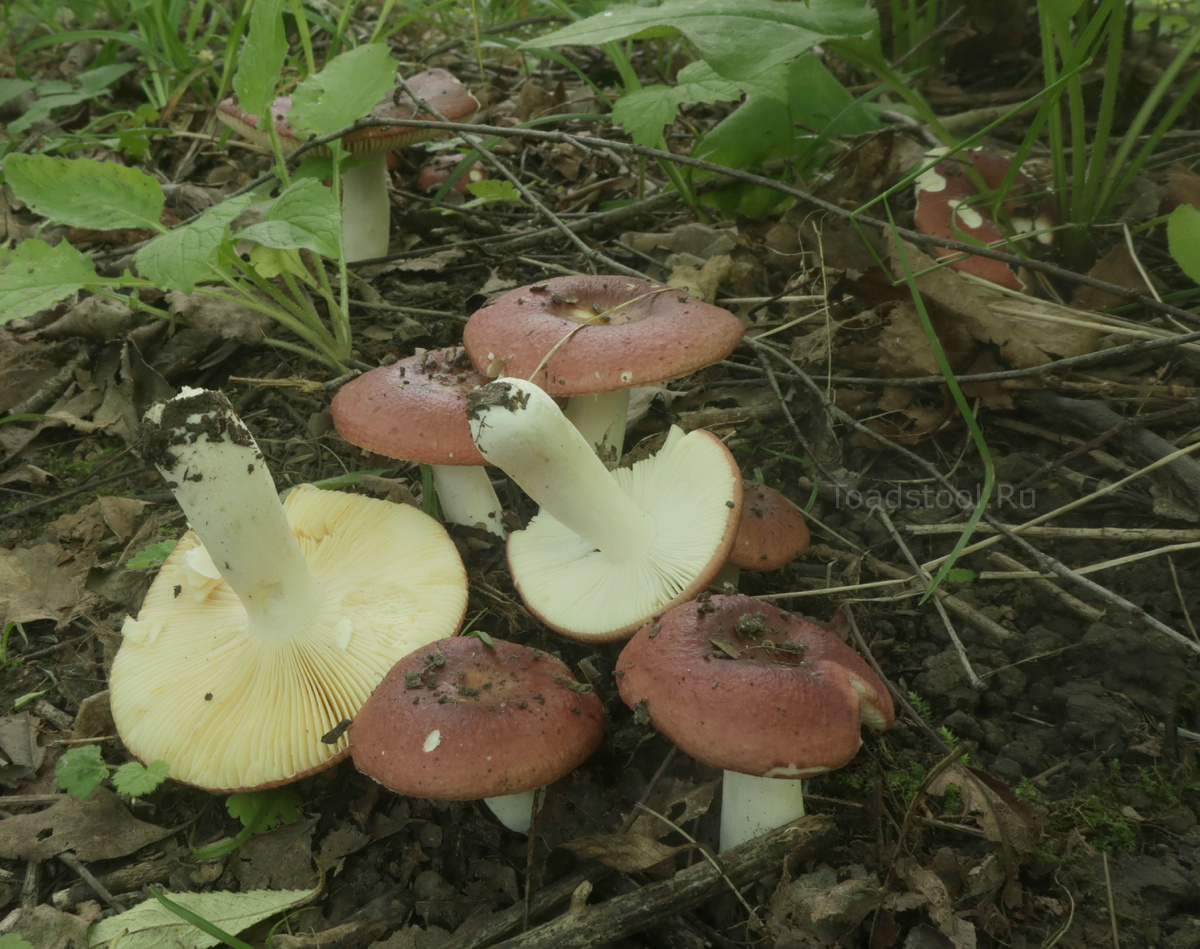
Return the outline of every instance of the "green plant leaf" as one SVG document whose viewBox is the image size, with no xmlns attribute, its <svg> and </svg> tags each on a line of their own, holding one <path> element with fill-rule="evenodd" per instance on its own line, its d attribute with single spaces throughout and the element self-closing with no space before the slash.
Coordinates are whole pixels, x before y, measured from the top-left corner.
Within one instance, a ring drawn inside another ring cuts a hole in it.
<svg viewBox="0 0 1200 949">
<path fill-rule="evenodd" d="M 1200 210 L 1189 204 L 1182 204 L 1174 209 L 1168 217 L 1167 228 L 1169 251 L 1186 275 L 1196 282 L 1200 284 Z"/>
<path fill-rule="evenodd" d="M 613 122 L 623 127 L 637 143 L 652 147 L 662 143 L 664 127 L 674 121 L 679 106 L 685 103 L 710 103 L 740 99 L 745 88 L 743 84 L 722 78 L 706 62 L 698 61 L 688 65 L 678 73 L 676 86 L 653 85 L 623 96 L 613 106 Z"/>
<path fill-rule="evenodd" d="M 232 85 L 242 107 L 253 114 L 264 115 L 268 113 L 267 106 L 280 79 L 288 49 L 282 14 L 284 0 L 254 0 L 246 40 L 240 53 L 238 69 L 234 76 Z"/>
<path fill-rule="evenodd" d="M 972 582 L 977 579 L 978 575 L 975 571 L 968 568 L 954 567 L 946 572 L 946 580 L 953 582 Z"/>
<path fill-rule="evenodd" d="M 156 760 L 148 766 L 136 761 L 126 763 L 117 768 L 112 777 L 114 788 L 121 794 L 137 797 L 146 795 L 158 788 L 169 776 L 170 764 L 162 760 Z"/>
<path fill-rule="evenodd" d="M 306 178 L 294 181 L 273 203 L 267 212 L 263 221 L 246 228 L 237 234 L 238 240 L 252 240 L 269 247 L 281 250 L 308 249 L 330 258 L 336 258 L 340 255 L 341 216 L 331 190 L 315 179 Z"/>
<path fill-rule="evenodd" d="M 467 183 L 468 191 L 476 198 L 470 202 L 470 206 L 500 201 L 520 202 L 523 198 L 510 181 L 486 179 L 480 181 Z"/>
<path fill-rule="evenodd" d="M 88 797 L 92 792 L 109 774 L 109 766 L 102 761 L 101 748 L 97 745 L 85 745 L 68 749 L 59 761 L 56 768 L 56 779 L 58 786 L 74 797 L 82 799 Z"/>
<path fill-rule="evenodd" d="M 291 823 L 300 818 L 300 799 L 296 792 L 286 787 L 281 787 L 262 791 L 234 793 L 227 798 L 226 807 L 230 815 L 242 821 L 243 825 L 255 833 L 265 832 L 282 823 Z"/>
<path fill-rule="evenodd" d="M 0 936 L 0 949 L 35 949 L 32 945 L 19 935 L 12 933 L 7 933 Z"/>
<path fill-rule="evenodd" d="M 0 250 L 0 325 L 39 312 L 80 289 L 120 282 L 100 277 L 90 259 L 64 240 L 53 246 L 38 239 L 26 239 L 12 251 Z"/>
<path fill-rule="evenodd" d="M 173 550 L 177 543 L 177 540 L 168 540 L 149 545 L 145 548 L 132 556 L 126 564 L 126 569 L 133 570 L 139 570 L 154 569 L 161 566 Z"/>
<path fill-rule="evenodd" d="M 136 66 L 132 62 L 102 66 L 79 75 L 77 85 L 59 80 L 51 80 L 34 85 L 38 97 L 23 114 L 8 125 L 9 134 L 20 134 L 37 122 L 49 117 L 54 110 L 74 105 L 93 98 L 104 92 L 107 87 Z M 0 89 L 0 102 L 5 94 Z"/>
<path fill-rule="evenodd" d="M 151 898 L 124 912 L 93 924 L 88 931 L 88 945 L 97 949 L 116 940 L 122 949 L 205 949 L 221 943 L 221 937 L 211 935 L 182 918 L 157 899 Z M 227 932 L 236 933 L 270 916 L 298 905 L 313 895 L 309 890 L 255 890 L 238 893 L 223 891 L 196 893 L 164 893 L 169 902 Z"/>
<path fill-rule="evenodd" d="M 230 236 L 229 223 L 257 200 L 250 195 L 242 195 L 225 201 L 209 209 L 192 223 L 178 227 L 156 238 L 136 252 L 134 260 L 141 275 L 160 288 L 191 293 L 198 282 L 213 278 L 212 267 L 221 243 Z"/>
<path fill-rule="evenodd" d="M 163 192 L 157 181 L 137 169 L 126 167 L 115 162 L 59 158 L 42 155 L 13 154 L 6 157 L 4 166 L 6 182 L 18 197 L 35 212 L 53 221 L 77 227 L 99 229 L 148 227 L 161 230 L 159 220 L 164 202 Z"/>
<path fill-rule="evenodd" d="M 323 136 L 334 132 L 369 114 L 377 103 L 391 92 L 396 82 L 396 63 L 391 59 L 389 47 L 383 44 L 371 44 L 346 52 L 329 61 L 321 72 L 304 80 L 292 93 L 292 105 L 287 116 L 298 132 Z"/>
<path fill-rule="evenodd" d="M 599 45 L 617 40 L 683 34 L 694 44 L 702 57 L 719 75 L 732 80 L 752 80 L 796 57 L 817 44 L 834 37 L 864 36 L 877 28 L 877 14 L 859 0 L 826 0 L 811 4 L 770 0 L 667 0 L 656 7 L 618 6 L 522 44 L 522 49 L 564 45 Z"/>
<path fill-rule="evenodd" d="M 26 80 L 9 78 L 0 78 L 0 106 L 30 90 L 35 88 L 36 83 L 30 80 Z"/>
</svg>

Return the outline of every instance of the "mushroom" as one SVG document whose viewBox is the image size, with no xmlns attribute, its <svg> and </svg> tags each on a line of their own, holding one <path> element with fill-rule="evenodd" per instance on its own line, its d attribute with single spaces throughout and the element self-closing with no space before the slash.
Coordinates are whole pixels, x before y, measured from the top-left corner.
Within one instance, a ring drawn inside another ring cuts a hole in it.
<svg viewBox="0 0 1200 949">
<path fill-rule="evenodd" d="M 191 525 L 160 570 L 136 618 L 128 617 L 110 675 L 112 714 L 122 741 L 143 761 L 167 760 L 173 779 L 213 791 L 250 790 L 282 784 L 330 766 L 349 752 L 343 729 L 388 670 L 402 655 L 456 631 L 466 610 L 466 574 L 454 544 L 438 523 L 413 507 L 301 485 L 282 504 L 254 439 L 220 392 L 185 388 L 177 397 L 152 407 L 145 417 L 143 453 L 165 477 Z"/>
<path fill-rule="evenodd" d="M 660 382 L 696 371 L 729 355 L 741 340 L 745 329 L 733 314 L 666 285 L 618 276 L 578 276 L 558 277 L 504 293 L 471 315 L 463 330 L 463 345 L 475 365 L 490 378 L 502 376 L 529 378 L 556 397 L 568 396 L 567 416 L 579 428 L 609 469 L 616 466 L 623 448 L 630 387 Z"/>
<path fill-rule="evenodd" d="M 451 175 L 463 159 L 462 155 L 456 152 L 438 154 L 424 162 L 418 171 L 418 186 L 425 192 L 435 191 L 450 179 Z M 465 171 L 456 178 L 451 186 L 453 192 L 464 195 L 468 193 L 470 184 L 488 179 L 487 169 L 481 161 L 475 161 Z"/>
<path fill-rule="evenodd" d="M 418 354 L 366 372 L 342 386 L 332 401 L 331 412 L 338 434 L 356 446 L 393 458 L 408 460 L 431 466 L 442 513 L 450 523 L 483 528 L 503 538 L 502 509 L 486 471 L 487 462 L 473 443 L 465 415 L 468 392 L 487 381 L 475 371 L 462 349 L 452 347 Z"/>
<path fill-rule="evenodd" d="M 352 758 L 359 771 L 397 793 L 441 800 L 483 800 L 507 828 L 527 834 L 537 790 L 571 772 L 594 752 L 603 734 L 603 706 L 590 686 L 578 683 L 565 663 L 544 652 L 501 640 L 465 636 L 435 642 L 400 659 L 360 710 L 349 729 Z"/>
<path fill-rule="evenodd" d="M 365 161 L 349 164 L 342 173 L 343 250 L 348 263 L 387 255 L 390 226 L 390 204 L 386 158 L 388 153 L 434 137 L 441 133 L 432 129 L 372 126 L 352 132 L 342 138 L 341 145 L 351 157 Z M 451 122 L 465 121 L 478 109 L 478 101 L 449 71 L 437 68 L 421 72 L 406 80 L 411 92 Z M 219 103 L 216 114 L 219 120 L 250 141 L 269 147 L 269 132 L 259 128 L 260 117 L 244 111 L 233 97 Z M 375 106 L 371 114 L 373 118 L 433 120 L 435 115 L 421 111 L 412 97 L 398 90 Z M 287 118 L 292 100 L 287 96 L 274 99 L 271 108 L 271 117 L 285 155 L 303 143 Z M 312 154 L 328 157 L 329 148 L 317 147 Z"/>
<path fill-rule="evenodd" d="M 840 768 L 852 759 L 861 745 L 860 723 L 887 729 L 894 721 L 894 707 L 885 685 L 856 652 L 818 625 L 744 595 L 713 595 L 674 607 L 639 630 L 624 647 L 616 666 L 620 695 L 629 707 L 644 709 L 654 727 L 697 760 L 724 771 L 719 849 L 723 851 L 804 815 L 802 778 Z"/>
<path fill-rule="evenodd" d="M 1007 237 L 993 219 L 990 211 L 982 202 L 970 200 L 979 196 L 978 188 L 968 176 L 963 161 L 946 159 L 918 176 L 914 186 L 917 198 L 914 226 L 921 233 L 936 237 L 973 240 L 987 246 L 1003 243 Z M 1004 205 L 1014 229 L 1019 233 L 1037 229 L 1039 242 L 1049 243 L 1052 236 L 1048 230 L 1053 225 L 1047 207 L 1035 207 L 1031 216 L 1016 213 L 1032 188 L 1032 180 L 1022 172 L 1017 172 Z M 950 266 L 1014 290 L 1025 290 L 1024 285 L 1012 268 L 1001 261 L 958 252 L 945 251 L 939 255 L 943 258 L 951 257 Z M 989 149 L 976 149 L 960 153 L 987 187 L 994 190 L 1002 186 L 1011 166 L 1011 160 Z"/>
<path fill-rule="evenodd" d="M 796 506 L 778 490 L 752 480 L 745 480 L 742 514 L 735 540 L 729 558 L 714 582 L 714 586 L 721 588 L 727 585 L 736 590 L 741 569 L 756 571 L 767 571 L 779 569 L 809 548 L 810 536 L 804 516 Z"/>
<path fill-rule="evenodd" d="M 742 481 L 736 462 L 718 438 L 702 429 L 686 434 L 674 426 L 657 454 L 622 470 L 608 471 L 584 438 L 545 391 L 527 380 L 502 378 L 470 393 L 468 415 L 472 435 L 483 456 L 510 476 L 542 509 L 524 529 L 508 535 L 508 567 L 524 603 L 542 622 L 569 637 L 585 641 L 607 641 L 625 637 L 655 613 L 695 596 L 706 587 L 726 560 L 734 540 L 742 504 Z"/>
</svg>

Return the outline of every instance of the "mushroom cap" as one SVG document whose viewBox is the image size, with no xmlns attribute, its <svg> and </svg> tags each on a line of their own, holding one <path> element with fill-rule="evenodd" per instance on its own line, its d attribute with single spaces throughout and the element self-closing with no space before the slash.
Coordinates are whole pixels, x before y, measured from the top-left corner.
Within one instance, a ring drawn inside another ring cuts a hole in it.
<svg viewBox="0 0 1200 949">
<path fill-rule="evenodd" d="M 507 552 L 510 575 L 527 608 L 545 624 L 570 638 L 582 641 L 609 641 L 625 638 L 656 613 L 690 599 L 705 590 L 727 560 L 736 535 L 742 503 L 742 481 L 739 468 L 725 445 L 714 434 L 700 429 L 684 435 L 678 429 L 657 454 L 610 473 L 623 492 L 657 521 L 657 536 L 648 550 L 636 560 L 615 562 L 544 510 L 530 520 L 525 529 L 509 534 Z"/>
<path fill-rule="evenodd" d="M 778 569 L 809 548 L 810 538 L 808 527 L 800 510 L 778 490 L 754 481 L 745 480 L 742 513 L 735 541 L 728 560 L 730 564 L 746 570 L 765 571 Z"/>
<path fill-rule="evenodd" d="M 619 276 L 582 276 L 557 277 L 504 293 L 473 314 L 464 328 L 463 344 L 475 365 L 488 376 L 506 375 L 527 378 L 555 396 L 595 394 L 662 381 L 691 373 L 726 357 L 739 344 L 745 331 L 740 321 L 728 311 L 661 284 Z"/>
<path fill-rule="evenodd" d="M 894 722 L 894 707 L 885 686 L 858 653 L 817 625 L 744 595 L 717 595 L 677 606 L 638 631 L 621 652 L 616 669 L 621 697 L 631 708 L 643 703 L 653 725 L 691 756 L 714 767 L 762 777 L 797 778 L 839 768 L 851 760 L 861 744 L 860 722 L 882 729 Z"/>
<path fill-rule="evenodd" d="M 245 610 L 192 531 L 183 536 L 160 570 L 136 617 L 125 620 L 122 643 L 110 672 L 112 715 L 126 747 L 142 761 L 167 760 L 175 780 L 214 791 L 252 790 L 287 783 L 331 765 L 346 755 L 349 741 L 337 731 L 359 708 L 395 661 L 424 644 L 452 635 L 462 622 L 467 598 L 465 571 L 454 544 L 439 523 L 409 506 L 300 485 L 286 497 L 284 508 L 310 570 L 324 594 L 323 609 L 291 639 L 267 641 L 249 635 Z"/>
<path fill-rule="evenodd" d="M 563 662 L 544 652 L 496 639 L 487 644 L 475 636 L 445 639 L 409 654 L 394 666 L 356 716 L 349 730 L 351 752 L 357 769 L 397 793 L 442 800 L 469 800 L 517 793 L 546 785 L 570 772 L 592 754 L 604 733 L 602 704 L 590 686 L 580 685 Z"/>
<path fill-rule="evenodd" d="M 464 157 L 457 152 L 437 154 L 421 165 L 418 175 L 418 185 L 424 192 L 434 191 L 447 181 Z M 488 175 L 487 170 L 482 161 L 475 161 L 457 178 L 452 186 L 453 190 L 461 194 L 467 194 L 469 184 L 487 179 Z"/>
<path fill-rule="evenodd" d="M 478 100 L 447 70 L 435 68 L 418 73 L 406 80 L 413 93 L 443 115 L 447 121 L 458 122 L 470 117 L 478 108 Z M 409 146 L 442 134 L 439 130 L 414 128 L 376 126 L 353 131 L 342 138 L 342 145 L 352 155 L 361 157 L 380 154 Z M 269 132 L 259 128 L 260 116 L 245 111 L 232 96 L 217 105 L 216 117 L 246 139 L 264 147 L 270 148 Z M 372 117 L 394 119 L 437 120 L 435 115 L 420 110 L 411 96 L 398 90 L 395 94 L 380 101 L 372 111 Z M 291 152 L 302 143 L 287 116 L 293 102 L 289 96 L 276 97 L 271 106 L 271 116 L 284 154 Z M 313 149 L 314 155 L 329 156 L 329 150 L 324 145 Z"/>
<path fill-rule="evenodd" d="M 344 384 L 332 400 L 331 412 L 337 432 L 350 443 L 388 457 L 433 465 L 487 465 L 471 437 L 466 414 L 468 392 L 488 381 L 476 371 L 460 347 L 450 347 L 408 357 L 389 365 L 373 369 Z"/>
</svg>

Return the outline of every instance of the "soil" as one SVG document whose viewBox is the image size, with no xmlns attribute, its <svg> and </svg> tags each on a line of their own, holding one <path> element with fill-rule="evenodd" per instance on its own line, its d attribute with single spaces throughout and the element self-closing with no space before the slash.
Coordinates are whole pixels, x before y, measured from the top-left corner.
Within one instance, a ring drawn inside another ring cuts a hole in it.
<svg viewBox="0 0 1200 949">
<path fill-rule="evenodd" d="M 87 923 L 141 902 L 152 884 L 173 893 L 296 889 L 316 892 L 275 931 L 271 945 L 386 949 L 518 945 L 861 947 L 1200 947 L 1200 740 L 1198 495 L 1187 493 L 1192 467 L 1158 469 L 1100 496 L 1095 490 L 1148 464 L 1141 432 L 1177 447 L 1194 444 L 1200 419 L 1194 353 L 1165 350 L 1078 371 L 1031 372 L 1004 390 L 975 391 L 972 403 L 995 466 L 997 493 L 988 512 L 1012 525 L 1091 499 L 1045 522 L 1062 533 L 1026 535 L 1037 549 L 1073 569 L 1178 544 L 1177 548 L 1087 574 L 1094 586 L 1055 576 L 1003 576 L 1035 566 L 1032 553 L 1009 539 L 957 559 L 940 612 L 911 567 L 949 554 L 966 518 L 950 487 L 974 503 L 987 472 L 943 386 L 913 383 L 890 372 L 888 331 L 900 339 L 899 303 L 849 250 L 803 250 L 801 212 L 725 226 L 699 225 L 681 205 L 639 212 L 632 189 L 629 217 L 588 233 L 594 248 L 656 280 L 696 280 L 723 267 L 721 296 L 761 298 L 730 307 L 764 343 L 741 346 L 729 360 L 653 392 L 626 446 L 633 458 L 652 450 L 671 422 L 716 432 L 749 476 L 779 489 L 807 511 L 814 547 L 780 571 L 741 574 L 740 589 L 827 624 L 873 660 L 899 705 L 895 728 L 865 735 L 861 753 L 847 768 L 809 780 L 807 836 L 784 843 L 735 888 L 715 873 L 707 889 L 684 890 L 712 866 L 720 773 L 677 752 L 620 700 L 612 673 L 621 644 L 579 644 L 542 628 L 520 604 L 495 537 L 462 527 L 450 529 L 469 571 L 471 628 L 553 652 L 601 696 L 609 728 L 598 753 L 550 790 L 529 839 L 503 829 L 481 804 L 396 797 L 357 773 L 349 761 L 294 785 L 295 817 L 213 861 L 193 853 L 242 829 L 218 796 L 168 782 L 144 797 L 116 799 L 102 788 L 80 805 L 58 792 L 54 768 L 68 747 L 98 743 L 112 765 L 129 759 L 106 714 L 106 678 L 125 616 L 135 614 L 153 571 L 127 569 L 131 558 L 186 526 L 161 479 L 139 454 L 137 419 L 151 402 L 186 384 L 224 389 L 255 436 L 280 487 L 363 471 L 349 490 L 421 503 L 418 468 L 360 452 L 337 437 L 327 409 L 340 381 L 330 369 L 252 340 L 251 328 L 162 323 L 129 312 L 105 321 L 73 304 L 0 328 L 0 410 L 12 414 L 0 428 L 0 574 L 6 617 L 0 697 L 0 933 L 12 930 L 38 948 L 82 946 Z M 595 266 L 551 236 L 504 254 L 470 242 L 473 234 L 533 230 L 535 215 L 485 208 L 443 215 L 411 191 L 415 166 L 394 172 L 407 257 L 363 272 L 353 316 L 358 369 L 459 341 L 464 320 L 494 292 Z M 554 188 L 567 189 L 554 152 L 530 148 L 524 159 Z M 833 300 L 816 335 L 796 303 L 773 299 L 810 294 Z M 528 499 L 500 478 L 501 499 L 517 524 L 534 514 Z M 605 181 L 637 169 L 610 156 L 581 177 Z M 998 346 L 972 339 L 969 356 L 1009 369 Z M 250 945 L 266 945 L 277 916 L 241 932 Z M 198 182 L 231 160 L 212 152 L 192 169 Z M 1098 425 L 1083 410 L 1102 403 L 1122 424 Z M 238 159 L 243 177 L 258 171 L 253 159 Z M 656 898 L 642 917 L 625 907 Z"/>
</svg>

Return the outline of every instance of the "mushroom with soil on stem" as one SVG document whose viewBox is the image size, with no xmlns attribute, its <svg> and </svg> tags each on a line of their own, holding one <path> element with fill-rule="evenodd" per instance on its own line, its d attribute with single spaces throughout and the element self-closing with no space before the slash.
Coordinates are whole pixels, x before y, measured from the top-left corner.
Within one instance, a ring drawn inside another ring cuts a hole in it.
<svg viewBox="0 0 1200 949">
<path fill-rule="evenodd" d="M 861 723 L 878 729 L 892 726 L 895 708 L 886 687 L 861 656 L 822 627 L 745 595 L 713 595 L 674 607 L 639 630 L 624 647 L 616 666 L 620 695 L 629 707 L 644 709 L 654 727 L 691 756 L 723 771 L 721 851 L 804 815 L 802 779 L 842 767 L 852 759 L 861 745 Z"/>
<path fill-rule="evenodd" d="M 452 523 L 481 528 L 503 538 L 502 509 L 488 475 L 486 461 L 473 443 L 465 414 L 468 393 L 487 381 L 475 370 L 461 348 L 451 347 L 417 354 L 369 371 L 344 384 L 332 401 L 331 412 L 338 434 L 354 445 L 385 456 L 430 465 L 438 498 L 445 519 Z"/>
<path fill-rule="evenodd" d="M 609 468 L 615 467 L 622 455 L 630 388 L 661 382 L 691 373 L 729 356 L 744 336 L 744 327 L 733 314 L 666 285 L 621 276 L 581 275 L 553 278 L 504 293 L 471 315 L 463 331 L 463 345 L 475 365 L 490 378 L 501 376 L 528 378 L 555 397 L 568 396 L 567 414 Z"/>
<path fill-rule="evenodd" d="M 353 720 L 349 730 L 352 757 L 357 769 L 396 793 L 441 800 L 483 800 L 507 828 L 519 833 L 528 833 L 537 791 L 575 769 L 595 751 L 603 735 L 603 706 L 591 687 L 577 681 L 563 662 L 549 654 L 514 643 L 471 635 L 442 640 L 407 655 L 390 671 Z"/>
<path fill-rule="evenodd" d="M 466 576 L 458 551 L 439 523 L 412 507 L 303 485 L 294 488 L 282 504 L 253 437 L 220 392 L 185 388 L 177 397 L 151 407 L 145 418 L 144 455 L 166 478 L 190 524 L 153 583 L 136 618 L 129 617 L 109 676 L 113 719 L 127 748 L 142 761 L 167 760 L 175 780 L 214 791 L 252 790 L 286 783 L 334 764 L 349 752 L 344 728 L 390 667 L 407 652 L 456 632 L 466 609 Z"/>
<path fill-rule="evenodd" d="M 743 486 L 740 471 L 726 447 L 711 432 L 671 429 L 657 454 L 626 468 L 609 471 L 545 390 L 524 379 L 501 379 L 474 390 L 469 397 L 468 417 L 474 440 L 484 457 L 507 474 L 541 508 L 524 529 L 508 534 L 508 564 L 515 586 L 529 610 L 547 625 L 569 637 L 585 641 L 607 641 L 626 637 L 650 616 L 703 591 L 728 557 L 740 519 Z"/>
<path fill-rule="evenodd" d="M 343 248 L 346 260 L 351 263 L 387 255 L 390 230 L 390 203 L 386 157 L 389 153 L 432 138 L 439 134 L 438 130 L 385 126 L 373 126 L 349 133 L 341 139 L 341 146 L 355 161 L 347 165 L 341 176 L 342 198 Z M 373 118 L 433 121 L 436 116 L 420 109 L 413 97 L 422 100 L 451 122 L 465 121 L 478 110 L 478 100 L 447 70 L 436 68 L 417 73 L 406 81 L 414 96 L 399 90 L 376 105 L 372 112 Z M 245 111 L 233 97 L 218 103 L 217 118 L 247 140 L 270 148 L 269 132 L 259 128 L 260 117 Z M 274 99 L 269 112 L 285 155 L 303 143 L 286 117 L 292 104 L 289 96 Z M 314 155 L 328 157 L 332 152 L 322 145 L 312 151 Z"/>
</svg>

